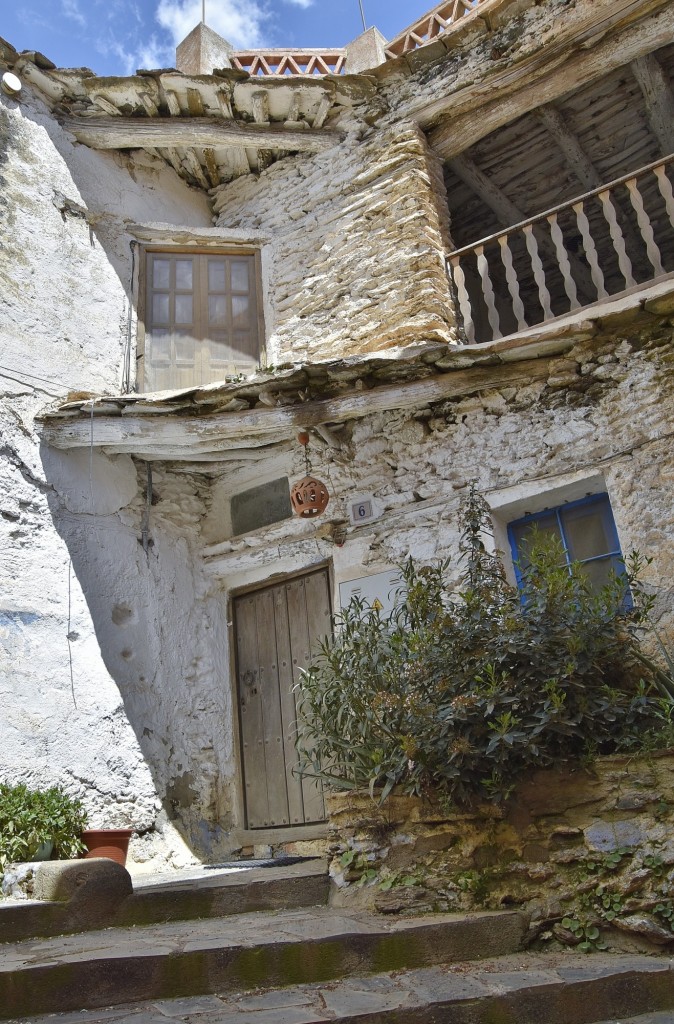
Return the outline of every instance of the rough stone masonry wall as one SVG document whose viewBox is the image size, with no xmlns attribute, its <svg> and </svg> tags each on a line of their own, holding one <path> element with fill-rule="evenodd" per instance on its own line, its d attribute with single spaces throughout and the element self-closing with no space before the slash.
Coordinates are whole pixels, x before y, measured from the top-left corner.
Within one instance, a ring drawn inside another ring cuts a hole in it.
<svg viewBox="0 0 674 1024">
<path fill-rule="evenodd" d="M 127 569 L 117 581 L 117 601 L 135 614 L 146 598 L 147 582 L 138 579 L 137 541 L 111 525 L 115 511 L 134 500 L 138 491 L 135 467 L 126 459 L 102 466 L 87 453 L 63 457 L 40 450 L 33 417 L 54 399 L 73 391 L 119 390 L 127 326 L 130 250 L 123 219 L 209 225 L 207 201 L 150 162 L 98 154 L 73 144 L 25 86 L 19 102 L 0 96 L 0 560 L 0 701 L 1 711 L 0 779 L 42 786 L 57 783 L 84 800 L 94 824 L 132 825 L 152 832 L 140 843 L 139 856 L 173 856 L 182 863 L 190 854 L 168 826 L 152 846 L 160 807 L 156 790 L 162 780 L 153 777 L 147 758 L 152 743 L 129 724 L 122 694 L 104 663 L 88 606 L 96 574 L 101 582 L 116 573 L 123 555 L 130 555 Z M 75 525 L 93 523 L 92 509 L 101 513 L 90 534 L 78 539 Z M 159 572 L 153 584 L 155 606 L 164 583 Z M 147 631 L 148 650 L 159 643 L 157 635 Z M 191 601 L 192 582 L 183 595 Z M 90 541 L 96 552 L 83 553 Z M 171 557 L 179 564 L 179 548 Z"/>
<path fill-rule="evenodd" d="M 302 156 L 278 161 L 258 177 L 245 175 L 217 192 L 214 205 L 220 230 L 235 229 L 269 240 L 263 248 L 268 304 L 266 309 L 267 361 L 271 364 L 295 360 L 323 360 L 423 342 L 454 340 L 453 316 L 443 256 L 446 246 L 446 214 L 442 214 L 441 176 L 418 128 L 404 123 L 385 133 L 362 126 L 329 151 L 312 157 Z"/>
<path fill-rule="evenodd" d="M 412 413 L 395 411 L 365 417 L 334 430 L 343 447 L 338 451 L 312 435 L 313 471 L 328 483 L 331 497 L 325 519 L 345 526 L 338 545 L 320 519 L 314 525 L 293 520 L 219 545 L 209 560 L 211 571 L 225 580 L 252 582 L 270 573 L 295 571 L 330 559 L 337 583 L 391 568 L 411 555 L 420 560 L 456 558 L 458 550 L 458 506 L 469 482 L 474 481 L 490 502 L 501 530 L 498 545 L 507 552 L 504 530 L 509 519 L 592 492 L 608 490 L 623 552 L 637 549 L 653 559 L 644 576 L 657 598 L 657 614 L 674 642 L 674 461 L 671 454 L 674 431 L 674 385 L 671 318 L 674 306 L 668 312 L 661 301 L 657 317 L 647 312 L 615 319 L 600 332 L 579 342 L 563 356 L 504 366 L 504 386 L 471 393 Z M 347 508 L 352 495 L 372 494 L 379 518 L 358 528 L 348 524 Z M 294 463 L 289 455 L 285 470 L 293 479 L 302 474 L 301 453 L 295 452 Z M 515 501 L 521 502 L 514 515 L 510 510 Z"/>
<path fill-rule="evenodd" d="M 603 940 L 618 948 L 662 948 L 674 945 L 674 773 L 674 756 L 671 752 L 639 758 L 609 757 L 599 759 L 591 768 L 574 772 L 539 772 L 519 785 L 506 805 L 484 805 L 465 813 L 422 799 L 395 793 L 382 805 L 362 791 L 328 795 L 329 834 L 334 905 L 368 906 L 385 913 L 461 910 L 520 906 L 530 914 L 529 942 L 556 940 L 568 946 L 588 941 L 595 949 Z"/>
</svg>

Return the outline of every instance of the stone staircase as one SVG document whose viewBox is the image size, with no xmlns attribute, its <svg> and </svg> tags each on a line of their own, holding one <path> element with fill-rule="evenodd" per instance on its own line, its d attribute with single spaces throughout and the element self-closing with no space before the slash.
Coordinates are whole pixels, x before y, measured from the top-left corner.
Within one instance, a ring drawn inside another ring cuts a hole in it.
<svg viewBox="0 0 674 1024">
<path fill-rule="evenodd" d="M 165 1024 L 174 1020 L 194 1024 L 309 1024 L 328 1021 L 415 1024 L 660 1024 L 674 1023 L 674 965 L 666 958 L 637 955 L 534 954 L 521 951 L 528 921 L 517 911 L 399 918 L 327 907 L 327 879 L 322 863 L 221 875 L 204 873 L 203 878 L 130 888 L 129 875 L 112 862 L 92 861 L 48 865 L 35 894 L 52 898 L 22 905 L 0 906 L 0 1017 L 28 1024 Z M 47 934 L 60 907 L 63 935 Z M 104 890 L 97 903 L 93 882 Z M 104 911 L 111 927 L 102 928 Z"/>
</svg>

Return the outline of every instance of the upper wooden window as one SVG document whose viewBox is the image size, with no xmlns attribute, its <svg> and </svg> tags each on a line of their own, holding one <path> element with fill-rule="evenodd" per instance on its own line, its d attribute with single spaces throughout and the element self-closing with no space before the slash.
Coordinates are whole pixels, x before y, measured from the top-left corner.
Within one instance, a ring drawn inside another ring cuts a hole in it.
<svg viewBox="0 0 674 1024">
<path fill-rule="evenodd" d="M 258 261 L 255 253 L 237 253 L 174 250 L 146 252 L 144 301 L 143 390 L 156 391 L 212 383 L 240 373 L 249 373 L 260 363 L 262 333 L 259 303 L 259 282 Z"/>
</svg>

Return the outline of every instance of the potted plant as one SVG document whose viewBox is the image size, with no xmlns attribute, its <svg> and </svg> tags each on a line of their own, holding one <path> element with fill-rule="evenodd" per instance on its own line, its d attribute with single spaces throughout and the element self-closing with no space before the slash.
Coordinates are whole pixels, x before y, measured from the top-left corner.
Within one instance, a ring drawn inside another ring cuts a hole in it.
<svg viewBox="0 0 674 1024">
<path fill-rule="evenodd" d="M 133 829 L 109 829 L 92 829 L 83 831 L 82 840 L 87 851 L 84 855 L 85 858 L 103 857 L 111 859 L 124 866 L 126 862 L 129 842 L 133 833 Z"/>
<path fill-rule="evenodd" d="M 48 859 L 52 856 L 62 859 L 76 858 L 83 849 L 81 834 L 87 823 L 87 816 L 81 801 L 71 798 L 57 785 L 45 790 L 31 790 L 23 783 L 16 784 L 0 783 L 0 869 L 12 862 Z"/>
</svg>

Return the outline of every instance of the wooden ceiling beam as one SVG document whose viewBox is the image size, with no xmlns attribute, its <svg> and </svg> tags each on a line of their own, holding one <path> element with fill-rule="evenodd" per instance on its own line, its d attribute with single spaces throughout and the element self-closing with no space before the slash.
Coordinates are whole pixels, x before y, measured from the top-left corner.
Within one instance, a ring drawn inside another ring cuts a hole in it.
<svg viewBox="0 0 674 1024">
<path fill-rule="evenodd" d="M 63 119 L 63 126 L 80 142 L 94 149 L 105 150 L 149 148 L 193 148 L 238 146 L 245 148 L 293 151 L 316 151 L 330 148 L 343 138 L 340 134 L 329 130 L 303 129 L 285 129 L 280 126 L 242 125 L 232 120 L 195 117 L 128 118 L 127 117 L 68 117 Z"/>
<path fill-rule="evenodd" d="M 561 112 L 556 107 L 548 106 L 539 107 L 533 114 L 542 124 L 559 149 L 569 170 L 576 176 L 586 192 L 591 192 L 601 187 L 605 182 L 576 135 L 568 126 Z M 626 241 L 634 253 L 642 253 L 643 243 L 620 205 L 620 197 L 614 194 L 611 198 L 618 220 Z"/>
<path fill-rule="evenodd" d="M 649 124 L 660 145 L 662 157 L 674 153 L 674 97 L 669 79 L 654 54 L 650 53 L 632 61 L 630 66 L 643 94 Z"/>
<path fill-rule="evenodd" d="M 599 39 L 586 49 L 568 40 L 566 46 L 543 47 L 518 63 L 486 77 L 483 86 L 467 87 L 435 103 L 428 104 L 417 115 L 422 127 L 441 116 L 443 121 L 428 134 L 431 147 L 445 160 L 456 156 L 499 128 L 509 124 L 543 104 L 548 104 L 671 42 L 674 35 L 674 5 L 669 1 L 665 7 L 662 3 L 649 3 L 652 13 L 628 27 L 607 36 L 594 27 Z M 621 0 L 614 7 L 623 9 L 636 6 Z"/>
</svg>

